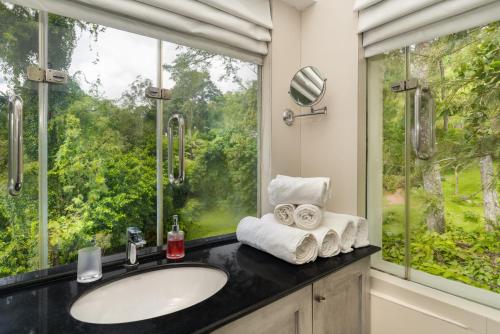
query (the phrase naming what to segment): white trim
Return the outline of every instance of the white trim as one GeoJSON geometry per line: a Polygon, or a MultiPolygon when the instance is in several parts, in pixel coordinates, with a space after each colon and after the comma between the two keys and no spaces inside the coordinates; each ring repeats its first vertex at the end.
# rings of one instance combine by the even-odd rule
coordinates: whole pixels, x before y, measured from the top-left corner
{"type": "MultiPolygon", "coordinates": [[[[449,319],[459,312],[465,312],[475,316],[479,316],[496,322],[500,322],[500,310],[489,306],[485,305],[433,288],[397,277],[372,268],[370,271],[371,281],[371,294],[382,296],[386,295],[417,307],[425,309],[429,312],[436,314],[449,319]],[[444,312],[438,312],[438,309],[444,306],[450,314],[443,314],[444,312]]],[[[462,316],[459,322],[468,327],[480,332],[476,325],[472,324],[462,316]]]]}
{"type": "Polygon", "coordinates": [[[500,294],[476,287],[463,283],[431,274],[415,269],[410,268],[410,276],[412,281],[418,283],[437,289],[456,296],[459,296],[465,299],[476,302],[499,309],[500,309],[500,294]]]}
{"type": "MultiPolygon", "coordinates": [[[[39,115],[38,138],[38,159],[39,163],[38,178],[38,193],[39,237],[39,269],[44,269],[49,267],[48,258],[49,239],[48,232],[48,83],[40,82],[38,85],[38,111],[39,115]]],[[[39,57],[39,66],[45,69],[48,67],[48,13],[40,10],[39,15],[38,31],[39,37],[38,49],[39,57]]]]}
{"type": "Polygon", "coordinates": [[[454,325],[459,327],[463,329],[469,329],[469,326],[451,319],[443,316],[434,312],[429,311],[416,305],[411,304],[404,301],[400,299],[390,295],[378,292],[375,290],[373,290],[370,292],[372,296],[375,296],[386,300],[417,312],[446,322],[454,325]]]}
{"type": "MultiPolygon", "coordinates": [[[[163,140],[164,136],[163,123],[163,100],[157,100],[156,111],[156,199],[157,221],[156,237],[157,239],[157,246],[161,246],[164,244],[163,233],[164,229],[163,218],[163,204],[164,199],[163,194],[163,140]]],[[[163,70],[162,66],[164,61],[164,54],[163,41],[158,40],[157,52],[157,81],[156,83],[157,87],[162,88],[163,78],[163,70]]]]}
{"type": "Polygon", "coordinates": [[[261,138],[259,155],[261,160],[260,165],[260,182],[259,194],[260,214],[269,212],[270,208],[268,201],[268,197],[267,186],[271,179],[272,145],[272,106],[271,102],[272,90],[272,43],[269,48],[268,53],[264,58],[264,61],[260,71],[261,75],[260,85],[261,95],[260,97],[261,101],[261,113],[260,117],[261,121],[260,128],[261,132],[259,137],[261,138]]]}

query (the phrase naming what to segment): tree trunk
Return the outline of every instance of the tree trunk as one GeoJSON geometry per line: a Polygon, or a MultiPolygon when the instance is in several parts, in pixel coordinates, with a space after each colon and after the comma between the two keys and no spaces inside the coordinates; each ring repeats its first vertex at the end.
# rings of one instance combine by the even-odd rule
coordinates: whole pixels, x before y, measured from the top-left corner
{"type": "Polygon", "coordinates": [[[444,202],[440,172],[438,164],[432,161],[420,161],[422,168],[423,186],[428,197],[427,201],[428,206],[426,212],[426,222],[429,231],[440,233],[440,234],[445,232],[444,202]]]}
{"type": "Polygon", "coordinates": [[[497,226],[498,222],[498,217],[500,214],[500,210],[498,202],[498,195],[496,189],[496,180],[494,174],[494,170],[493,161],[491,155],[486,155],[480,158],[480,164],[481,184],[483,193],[483,197],[484,215],[486,222],[486,230],[491,231],[497,226]]]}
{"type": "Polygon", "coordinates": [[[459,174],[458,172],[459,166],[457,166],[454,168],[455,180],[455,190],[454,192],[455,196],[458,196],[459,192],[459,174]]]}

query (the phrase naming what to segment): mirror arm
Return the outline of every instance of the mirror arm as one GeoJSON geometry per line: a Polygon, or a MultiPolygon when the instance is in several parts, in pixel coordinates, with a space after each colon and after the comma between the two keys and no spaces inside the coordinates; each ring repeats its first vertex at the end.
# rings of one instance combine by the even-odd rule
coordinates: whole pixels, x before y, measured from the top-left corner
{"type": "Polygon", "coordinates": [[[327,108],[326,106],[322,108],[314,109],[312,106],[309,113],[304,113],[296,115],[295,115],[293,111],[287,108],[283,114],[283,121],[284,121],[286,125],[291,126],[296,118],[304,117],[309,116],[323,115],[327,115],[327,108]]]}
{"type": "MultiPolygon", "coordinates": [[[[302,114],[302,116],[307,116],[312,114],[317,115],[322,114],[326,115],[327,113],[327,108],[326,106],[322,108],[315,109],[312,107],[311,106],[310,113],[311,114],[302,114]]],[[[295,116],[298,117],[299,117],[299,115],[295,116]]]]}

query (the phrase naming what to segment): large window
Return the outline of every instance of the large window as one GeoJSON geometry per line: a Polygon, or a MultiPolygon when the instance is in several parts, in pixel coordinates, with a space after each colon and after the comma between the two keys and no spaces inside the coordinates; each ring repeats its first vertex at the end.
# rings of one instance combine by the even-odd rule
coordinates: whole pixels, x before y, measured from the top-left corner
{"type": "MultiPolygon", "coordinates": [[[[486,26],[443,37],[368,59],[368,217],[373,223],[372,236],[382,247],[382,253],[374,262],[377,268],[484,303],[497,306],[500,289],[500,238],[498,193],[500,189],[499,177],[500,129],[500,26],[498,22],[486,26]],[[414,132],[415,91],[394,92],[390,85],[408,79],[418,79],[418,84],[429,88],[436,105],[436,142],[434,155],[429,159],[417,158],[412,147],[412,136],[414,132]]],[[[421,124],[421,131],[425,128],[427,124],[421,124]]]]}
{"type": "Polygon", "coordinates": [[[177,214],[189,240],[235,232],[238,221],[245,215],[257,213],[258,155],[258,66],[235,59],[169,43],[99,25],[50,14],[45,24],[37,11],[0,2],[0,93],[20,95],[24,102],[24,183],[21,195],[14,197],[7,193],[8,134],[5,97],[0,99],[0,244],[0,277],[76,261],[77,249],[94,244],[101,246],[105,255],[125,251],[125,227],[137,225],[143,232],[150,247],[164,242],[156,238],[169,231],[172,215],[177,214]],[[172,144],[177,158],[178,142],[168,143],[166,134],[168,119],[175,113],[182,115],[186,123],[185,144],[186,178],[182,184],[170,184],[167,171],[167,147],[172,144]],[[48,84],[48,104],[40,103],[38,97],[39,83],[26,80],[27,65],[37,65],[39,52],[47,52],[48,67],[64,71],[70,75],[66,85],[48,84]],[[171,89],[172,101],[161,101],[144,97],[146,87],[161,86],[171,89]],[[45,43],[38,43],[40,28],[48,33],[45,43]],[[39,115],[47,114],[47,127],[39,124],[39,115]]]}

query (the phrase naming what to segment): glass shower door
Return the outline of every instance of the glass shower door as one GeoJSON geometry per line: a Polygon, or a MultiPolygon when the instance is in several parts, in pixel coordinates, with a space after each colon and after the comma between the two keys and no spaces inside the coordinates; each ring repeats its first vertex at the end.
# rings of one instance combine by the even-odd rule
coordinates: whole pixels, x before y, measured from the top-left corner
{"type": "Polygon", "coordinates": [[[39,231],[38,202],[38,84],[27,80],[26,69],[28,65],[36,65],[38,58],[38,36],[39,32],[38,13],[32,9],[0,2],[0,277],[36,270],[39,266],[38,235],[39,231]],[[9,115],[9,98],[18,97],[18,103],[22,101],[22,114],[19,109],[9,115]],[[13,147],[9,150],[9,145],[13,146],[17,141],[18,150],[13,147]],[[13,182],[17,184],[13,192],[12,188],[13,182]],[[9,167],[11,170],[9,178],[9,167]]]}

